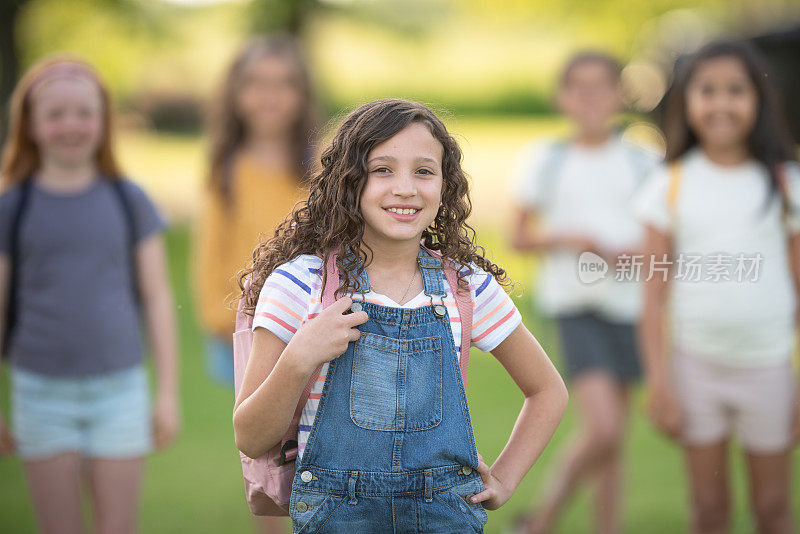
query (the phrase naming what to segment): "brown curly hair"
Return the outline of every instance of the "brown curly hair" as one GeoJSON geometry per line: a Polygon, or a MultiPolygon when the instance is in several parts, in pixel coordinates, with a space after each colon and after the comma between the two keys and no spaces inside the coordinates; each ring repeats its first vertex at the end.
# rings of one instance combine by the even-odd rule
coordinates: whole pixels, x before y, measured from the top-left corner
{"type": "MultiPolygon", "coordinates": [[[[253,252],[253,265],[239,273],[238,279],[246,312],[252,313],[265,280],[276,267],[302,254],[317,255],[326,261],[331,251],[347,248],[362,261],[355,272],[350,272],[341,254],[336,263],[344,279],[337,290],[339,294],[351,289],[372,256],[372,251],[362,241],[365,223],[359,208],[361,195],[367,179],[367,156],[374,147],[388,140],[412,123],[423,123],[443,147],[443,183],[442,204],[433,222],[422,234],[424,245],[460,265],[469,266],[471,262],[492,275],[502,286],[512,285],[505,270],[485,257],[485,249],[475,244],[475,231],[466,221],[471,212],[468,178],[461,166],[462,153],[456,141],[448,132],[444,124],[430,109],[419,103],[400,99],[382,99],[365,104],[350,113],[342,122],[321,158],[321,169],[309,182],[309,197],[295,207],[291,213],[277,228],[273,237],[259,244],[253,252]],[[244,287],[248,277],[251,285],[244,287]]],[[[458,277],[459,287],[466,288],[465,277],[472,273],[470,268],[460,270],[458,277]]],[[[323,284],[327,282],[323,273],[323,284]]]]}

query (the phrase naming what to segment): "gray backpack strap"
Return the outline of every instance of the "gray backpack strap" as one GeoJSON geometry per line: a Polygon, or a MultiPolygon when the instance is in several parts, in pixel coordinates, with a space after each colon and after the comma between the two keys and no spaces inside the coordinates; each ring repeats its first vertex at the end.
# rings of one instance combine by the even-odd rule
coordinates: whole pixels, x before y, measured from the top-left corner
{"type": "Polygon", "coordinates": [[[636,189],[644,183],[652,170],[654,169],[650,159],[644,150],[627,143],[623,143],[623,149],[626,155],[628,162],[636,180],[636,189]]]}
{"type": "Polygon", "coordinates": [[[537,173],[537,177],[540,181],[541,185],[540,203],[545,209],[553,203],[556,183],[564,162],[565,156],[568,146],[566,142],[560,140],[555,142],[548,149],[544,157],[541,165],[537,173]]]}
{"type": "Polygon", "coordinates": [[[8,230],[10,247],[9,253],[10,263],[7,298],[5,309],[5,320],[3,326],[2,348],[0,346],[0,358],[4,357],[8,350],[13,328],[16,324],[18,304],[18,290],[20,271],[20,237],[22,222],[27,211],[32,189],[33,177],[28,177],[20,186],[20,192],[8,230]]]}
{"type": "Polygon", "coordinates": [[[110,181],[114,195],[117,200],[122,211],[126,227],[126,239],[129,258],[128,259],[130,271],[130,286],[136,303],[141,306],[141,295],[139,290],[138,277],[138,270],[136,254],[136,223],[134,209],[132,203],[124,189],[123,182],[123,178],[119,177],[110,181]]]}

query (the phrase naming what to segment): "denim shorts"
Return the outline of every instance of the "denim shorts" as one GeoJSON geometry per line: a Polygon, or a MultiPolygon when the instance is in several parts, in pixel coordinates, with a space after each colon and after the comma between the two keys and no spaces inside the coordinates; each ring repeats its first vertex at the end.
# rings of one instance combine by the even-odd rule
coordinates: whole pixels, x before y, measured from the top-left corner
{"type": "Polygon", "coordinates": [[[426,476],[423,472],[390,474],[382,473],[358,473],[357,480],[348,485],[348,479],[352,479],[351,472],[338,472],[310,467],[308,472],[312,477],[309,483],[294,484],[290,504],[293,534],[337,534],[345,532],[362,533],[383,533],[400,532],[422,534],[457,534],[482,533],[489,517],[482,503],[472,503],[470,498],[486,489],[479,475],[474,469],[465,479],[461,466],[430,469],[430,485],[423,482],[426,476]]]}
{"type": "Polygon", "coordinates": [[[79,377],[51,376],[15,367],[11,369],[12,426],[19,456],[24,460],[42,459],[64,452],[77,452],[86,457],[125,458],[144,456],[152,450],[151,413],[147,372],[142,364],[134,367],[97,376],[79,377]]]}
{"type": "Polygon", "coordinates": [[[600,371],[608,373],[621,383],[630,383],[638,379],[641,373],[636,335],[636,325],[631,322],[612,322],[592,312],[581,312],[581,313],[558,315],[557,320],[563,357],[566,364],[568,377],[573,380],[582,374],[592,371],[600,371]]]}

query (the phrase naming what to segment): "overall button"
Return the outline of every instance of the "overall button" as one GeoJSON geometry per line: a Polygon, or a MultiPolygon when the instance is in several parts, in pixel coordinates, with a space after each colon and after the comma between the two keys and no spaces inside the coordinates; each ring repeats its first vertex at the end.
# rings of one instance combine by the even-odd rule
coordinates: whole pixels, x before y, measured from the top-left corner
{"type": "Polygon", "coordinates": [[[351,305],[350,310],[354,313],[360,312],[363,308],[361,303],[359,302],[353,302],[351,305]]]}
{"type": "Polygon", "coordinates": [[[313,477],[312,473],[311,472],[306,470],[301,473],[300,477],[303,482],[307,483],[311,481],[313,477]]]}
{"type": "Polygon", "coordinates": [[[304,501],[300,501],[296,503],[296,508],[299,513],[304,513],[308,510],[308,506],[304,501]]]}
{"type": "Polygon", "coordinates": [[[434,306],[434,310],[433,310],[435,315],[440,318],[445,316],[446,312],[446,308],[444,305],[438,304],[434,306]]]}

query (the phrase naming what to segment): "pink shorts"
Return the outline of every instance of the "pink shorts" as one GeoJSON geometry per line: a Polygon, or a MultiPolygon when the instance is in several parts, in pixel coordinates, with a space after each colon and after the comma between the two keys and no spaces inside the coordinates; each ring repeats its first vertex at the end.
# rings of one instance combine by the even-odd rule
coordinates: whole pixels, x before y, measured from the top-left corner
{"type": "Polygon", "coordinates": [[[673,368],[677,397],[684,411],[685,423],[683,442],[687,445],[702,446],[717,443],[733,435],[738,437],[746,451],[757,454],[770,454],[785,451],[790,447],[792,419],[796,394],[795,387],[796,382],[790,361],[767,367],[747,368],[732,366],[691,355],[682,350],[675,350],[673,357],[673,368]]]}

